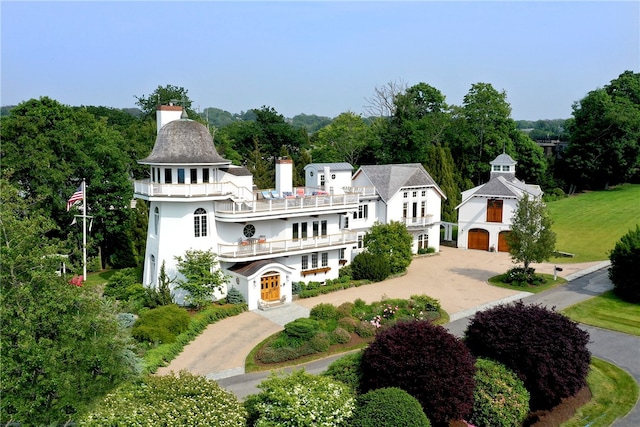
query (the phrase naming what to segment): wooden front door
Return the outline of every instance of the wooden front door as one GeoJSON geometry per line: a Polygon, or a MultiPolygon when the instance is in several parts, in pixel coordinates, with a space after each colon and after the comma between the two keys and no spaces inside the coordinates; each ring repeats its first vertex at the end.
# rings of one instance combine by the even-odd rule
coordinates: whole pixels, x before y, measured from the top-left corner
{"type": "Polygon", "coordinates": [[[508,252],[510,248],[506,239],[507,235],[511,232],[509,231],[503,231],[499,233],[498,238],[498,251],[501,252],[508,252]]]}
{"type": "Polygon", "coordinates": [[[489,250],[489,232],[485,230],[481,229],[471,229],[468,233],[468,248],[472,249],[489,250]]]}
{"type": "Polygon", "coordinates": [[[261,299],[264,301],[274,301],[279,300],[280,296],[280,275],[273,272],[271,272],[266,274],[261,277],[261,299]]]}

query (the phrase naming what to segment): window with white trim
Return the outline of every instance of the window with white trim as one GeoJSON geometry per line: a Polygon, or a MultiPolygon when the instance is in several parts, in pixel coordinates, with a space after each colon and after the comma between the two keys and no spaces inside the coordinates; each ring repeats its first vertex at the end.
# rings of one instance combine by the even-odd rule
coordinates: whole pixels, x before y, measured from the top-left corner
{"type": "Polygon", "coordinates": [[[308,255],[302,255],[301,260],[301,269],[303,270],[307,270],[309,267],[308,259],[308,255]]]}
{"type": "Polygon", "coordinates": [[[194,237],[203,237],[207,236],[207,212],[202,208],[198,208],[194,213],[194,237]]]}
{"type": "Polygon", "coordinates": [[[328,254],[327,252],[323,252],[322,254],[321,252],[321,266],[323,267],[327,267],[328,265],[328,254]]]}
{"type": "Polygon", "coordinates": [[[311,256],[311,268],[313,269],[318,268],[318,253],[312,253],[311,256]]]}

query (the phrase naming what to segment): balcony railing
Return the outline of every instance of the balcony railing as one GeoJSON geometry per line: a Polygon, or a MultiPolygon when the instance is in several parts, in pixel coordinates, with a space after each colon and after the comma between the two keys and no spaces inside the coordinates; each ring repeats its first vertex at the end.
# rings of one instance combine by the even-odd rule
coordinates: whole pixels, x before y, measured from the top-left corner
{"type": "Polygon", "coordinates": [[[254,197],[252,192],[248,189],[237,186],[231,182],[202,183],[190,184],[171,184],[157,183],[147,180],[136,180],[134,183],[134,193],[152,197],[193,197],[220,196],[229,195],[238,198],[246,199],[250,200],[254,197]]]}
{"type": "Polygon", "coordinates": [[[218,244],[218,258],[223,259],[247,258],[251,257],[275,254],[282,254],[288,252],[327,248],[340,245],[358,243],[358,236],[357,232],[351,231],[347,231],[337,234],[304,238],[284,240],[268,240],[264,241],[256,239],[250,240],[243,240],[234,244],[218,244]]]}
{"type": "Polygon", "coordinates": [[[427,227],[434,224],[434,220],[433,215],[427,215],[423,217],[406,217],[401,220],[406,226],[408,228],[422,228],[427,227]]]}
{"type": "Polygon", "coordinates": [[[359,202],[359,194],[345,194],[343,195],[322,195],[298,197],[260,200],[241,202],[220,202],[216,203],[216,215],[225,214],[233,216],[256,213],[265,213],[277,211],[286,211],[338,207],[355,207],[359,202]]]}

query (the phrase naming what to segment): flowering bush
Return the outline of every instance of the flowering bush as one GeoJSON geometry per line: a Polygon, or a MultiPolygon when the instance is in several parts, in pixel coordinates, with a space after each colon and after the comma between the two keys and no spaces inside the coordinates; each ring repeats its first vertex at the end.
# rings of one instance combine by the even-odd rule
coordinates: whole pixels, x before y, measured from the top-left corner
{"type": "Polygon", "coordinates": [[[79,426],[156,426],[163,425],[186,426],[198,426],[245,427],[247,414],[243,406],[233,394],[220,388],[218,384],[203,377],[195,376],[182,371],[179,376],[147,376],[139,383],[128,383],[109,394],[97,405],[94,411],[84,416],[79,422],[79,426]]]}
{"type": "Polygon", "coordinates": [[[325,376],[317,376],[309,374],[303,370],[299,370],[287,375],[274,373],[259,385],[260,393],[248,397],[245,402],[249,415],[248,425],[259,427],[276,426],[322,426],[333,427],[348,426],[355,406],[355,400],[353,393],[347,385],[325,376]]]}
{"type": "Polygon", "coordinates": [[[529,267],[525,269],[524,267],[514,267],[506,272],[500,279],[505,283],[513,284],[515,286],[519,286],[524,287],[528,285],[532,285],[536,286],[540,285],[544,283],[544,277],[535,274],[535,269],[529,267]]]}
{"type": "Polygon", "coordinates": [[[469,420],[479,427],[520,427],[529,413],[529,393],[522,382],[512,370],[497,362],[487,359],[477,359],[476,364],[476,388],[474,392],[474,401],[472,414],[469,420]]]}
{"type": "Polygon", "coordinates": [[[83,276],[81,276],[75,275],[77,276],[73,276],[69,281],[70,284],[76,286],[81,287],[83,284],[83,276]]]}

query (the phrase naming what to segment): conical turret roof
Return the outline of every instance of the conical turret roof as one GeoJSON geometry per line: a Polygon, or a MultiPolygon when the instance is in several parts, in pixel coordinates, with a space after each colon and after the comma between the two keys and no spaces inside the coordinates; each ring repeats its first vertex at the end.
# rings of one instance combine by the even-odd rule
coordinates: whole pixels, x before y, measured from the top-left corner
{"type": "Polygon", "coordinates": [[[186,119],[181,119],[172,121],[163,126],[158,134],[151,154],[146,158],[137,162],[141,164],[193,164],[226,165],[231,164],[231,161],[225,159],[220,156],[215,148],[212,138],[207,128],[202,124],[192,120],[186,119]]]}

